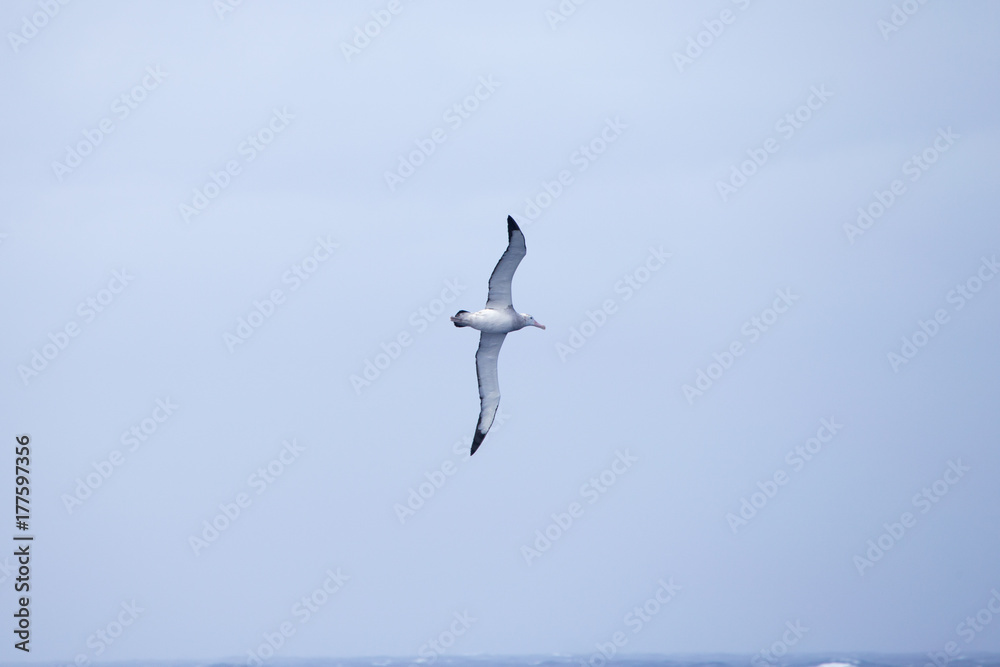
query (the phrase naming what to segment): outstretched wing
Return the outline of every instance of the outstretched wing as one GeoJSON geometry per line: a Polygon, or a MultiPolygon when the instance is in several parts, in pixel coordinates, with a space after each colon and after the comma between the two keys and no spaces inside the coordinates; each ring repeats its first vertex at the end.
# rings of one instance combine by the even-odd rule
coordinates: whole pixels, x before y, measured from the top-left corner
{"type": "Polygon", "coordinates": [[[512,217],[507,216],[509,245],[492,272],[489,282],[489,293],[486,308],[501,310],[512,307],[511,284],[514,273],[526,253],[525,240],[523,234],[512,217]]]}
{"type": "Polygon", "coordinates": [[[498,355],[506,335],[505,333],[492,333],[482,332],[476,356],[477,373],[481,403],[481,410],[476,430],[473,439],[470,455],[475,453],[483,441],[493,422],[499,404],[500,396],[498,377],[498,355]]]}

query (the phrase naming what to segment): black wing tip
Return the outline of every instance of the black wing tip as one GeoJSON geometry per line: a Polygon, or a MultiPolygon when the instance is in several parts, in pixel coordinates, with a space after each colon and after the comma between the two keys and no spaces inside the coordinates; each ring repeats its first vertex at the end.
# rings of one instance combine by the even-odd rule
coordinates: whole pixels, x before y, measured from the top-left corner
{"type": "Polygon", "coordinates": [[[472,443],[470,456],[474,455],[480,446],[484,439],[486,434],[481,432],[477,428],[472,443]]]}
{"type": "Polygon", "coordinates": [[[515,230],[521,231],[516,223],[512,217],[509,214],[507,218],[508,228],[508,232],[509,238],[515,230]]]}

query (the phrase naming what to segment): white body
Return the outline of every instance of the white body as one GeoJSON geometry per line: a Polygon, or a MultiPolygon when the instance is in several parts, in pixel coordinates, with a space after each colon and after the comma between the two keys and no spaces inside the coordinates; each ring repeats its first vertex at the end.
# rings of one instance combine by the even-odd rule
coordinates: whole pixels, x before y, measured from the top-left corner
{"type": "Polygon", "coordinates": [[[472,313],[466,313],[451,318],[452,321],[488,333],[507,333],[518,330],[530,325],[538,326],[529,315],[517,313],[513,307],[502,310],[488,308],[472,313]]]}

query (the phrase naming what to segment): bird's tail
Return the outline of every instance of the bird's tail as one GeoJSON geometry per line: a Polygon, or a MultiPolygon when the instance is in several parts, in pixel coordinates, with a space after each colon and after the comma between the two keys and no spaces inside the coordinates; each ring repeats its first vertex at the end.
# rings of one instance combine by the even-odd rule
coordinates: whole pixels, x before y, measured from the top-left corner
{"type": "Polygon", "coordinates": [[[463,310],[459,310],[456,315],[450,318],[456,327],[464,327],[469,325],[463,321],[464,317],[463,316],[469,313],[469,311],[463,310]]]}

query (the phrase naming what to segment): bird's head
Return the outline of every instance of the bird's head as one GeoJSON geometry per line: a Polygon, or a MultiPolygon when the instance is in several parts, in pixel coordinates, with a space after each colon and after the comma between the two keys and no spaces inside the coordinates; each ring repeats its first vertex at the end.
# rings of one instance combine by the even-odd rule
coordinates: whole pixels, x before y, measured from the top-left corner
{"type": "Polygon", "coordinates": [[[534,326],[544,330],[546,328],[545,325],[539,323],[531,316],[527,314],[521,314],[524,322],[524,326],[534,326]]]}

